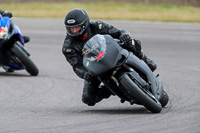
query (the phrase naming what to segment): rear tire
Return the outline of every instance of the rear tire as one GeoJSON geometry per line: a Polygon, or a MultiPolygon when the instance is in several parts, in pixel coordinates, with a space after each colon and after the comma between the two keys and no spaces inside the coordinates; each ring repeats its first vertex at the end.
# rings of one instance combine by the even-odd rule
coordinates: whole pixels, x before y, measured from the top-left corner
{"type": "Polygon", "coordinates": [[[158,113],[162,110],[162,106],[158,100],[154,99],[148,94],[137,86],[137,84],[126,74],[124,74],[120,81],[120,82],[124,89],[125,88],[128,93],[129,91],[130,96],[134,98],[137,101],[144,106],[153,113],[158,113]]]}
{"type": "Polygon", "coordinates": [[[39,71],[35,64],[34,64],[27,54],[25,54],[23,50],[17,45],[14,44],[10,50],[11,50],[11,51],[14,55],[16,57],[20,60],[23,65],[28,73],[33,76],[34,76],[38,75],[39,71]]]}

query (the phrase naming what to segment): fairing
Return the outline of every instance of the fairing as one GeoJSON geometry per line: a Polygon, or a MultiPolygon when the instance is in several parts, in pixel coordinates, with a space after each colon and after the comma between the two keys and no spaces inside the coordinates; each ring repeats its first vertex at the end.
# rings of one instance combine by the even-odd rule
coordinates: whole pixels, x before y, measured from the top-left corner
{"type": "Polygon", "coordinates": [[[135,68],[141,72],[145,75],[146,75],[147,79],[150,83],[151,84],[152,92],[157,99],[159,99],[160,95],[158,95],[163,93],[161,93],[162,89],[159,89],[157,85],[157,82],[155,76],[152,72],[151,70],[144,61],[141,60],[133,54],[131,53],[129,58],[127,60],[126,64],[134,68],[135,68]]]}
{"type": "Polygon", "coordinates": [[[115,68],[116,65],[118,61],[121,57],[122,55],[119,53],[123,50],[122,49],[112,37],[108,35],[96,35],[88,41],[85,45],[83,49],[84,56],[83,63],[86,68],[87,69],[92,73],[97,76],[98,76],[114,68],[115,68]]]}
{"type": "Polygon", "coordinates": [[[10,18],[8,17],[2,17],[0,14],[0,39],[4,39],[4,38],[8,33],[10,26],[10,18]]]}

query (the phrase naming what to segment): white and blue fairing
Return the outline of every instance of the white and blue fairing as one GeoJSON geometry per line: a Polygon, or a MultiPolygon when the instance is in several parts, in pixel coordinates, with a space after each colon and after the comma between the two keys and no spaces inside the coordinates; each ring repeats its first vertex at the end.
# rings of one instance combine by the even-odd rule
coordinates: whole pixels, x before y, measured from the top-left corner
{"type": "MultiPolygon", "coordinates": [[[[9,30],[11,25],[11,19],[10,18],[5,16],[6,17],[2,17],[2,15],[0,15],[0,31],[1,33],[3,29],[7,28],[9,32],[9,30]]],[[[17,25],[13,25],[14,27],[14,34],[17,35],[18,38],[21,43],[22,41],[23,46],[24,45],[24,41],[22,36],[21,33],[21,32],[18,26],[17,25]]],[[[2,38],[0,35],[0,40],[2,38]]]]}

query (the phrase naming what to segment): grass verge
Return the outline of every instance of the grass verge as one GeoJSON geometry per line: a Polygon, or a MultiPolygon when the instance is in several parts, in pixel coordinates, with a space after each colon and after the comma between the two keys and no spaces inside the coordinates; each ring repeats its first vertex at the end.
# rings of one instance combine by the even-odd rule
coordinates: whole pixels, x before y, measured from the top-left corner
{"type": "Polygon", "coordinates": [[[71,10],[75,8],[78,8],[85,9],[88,13],[91,19],[108,19],[131,20],[140,20],[161,21],[166,21],[189,22],[200,22],[200,8],[193,7],[187,6],[183,6],[161,5],[152,5],[128,3],[115,2],[111,2],[89,3],[76,3],[68,2],[60,3],[56,2],[56,3],[34,2],[30,2],[32,3],[17,3],[1,4],[1,9],[9,11],[11,11],[15,17],[26,17],[49,18],[64,18],[67,13],[71,10]]]}

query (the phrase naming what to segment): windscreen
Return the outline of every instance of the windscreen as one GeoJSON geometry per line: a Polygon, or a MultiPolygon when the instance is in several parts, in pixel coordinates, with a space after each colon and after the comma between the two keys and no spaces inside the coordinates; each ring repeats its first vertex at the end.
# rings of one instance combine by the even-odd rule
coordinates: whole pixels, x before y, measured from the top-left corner
{"type": "Polygon", "coordinates": [[[107,47],[105,39],[106,38],[102,35],[98,35],[100,34],[96,35],[93,37],[84,45],[83,50],[84,57],[89,60],[93,62],[94,61],[98,61],[100,60],[105,56],[106,52],[106,45],[107,47]]]}

